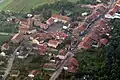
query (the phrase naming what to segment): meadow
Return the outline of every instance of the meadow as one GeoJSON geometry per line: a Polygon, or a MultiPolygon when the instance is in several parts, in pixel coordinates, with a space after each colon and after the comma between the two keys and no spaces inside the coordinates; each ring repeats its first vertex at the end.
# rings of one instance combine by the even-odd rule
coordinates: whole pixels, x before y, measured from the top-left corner
{"type": "Polygon", "coordinates": [[[5,35],[0,35],[0,45],[1,45],[11,37],[8,35],[9,36],[5,35]]]}
{"type": "MultiPolygon", "coordinates": [[[[22,10],[24,12],[29,12],[31,8],[33,8],[40,5],[47,3],[50,4],[48,3],[53,3],[58,0],[5,0],[1,3],[0,4],[0,10],[10,10],[14,12],[18,12],[22,10]]],[[[72,2],[76,2],[78,0],[68,0],[72,2]]]]}

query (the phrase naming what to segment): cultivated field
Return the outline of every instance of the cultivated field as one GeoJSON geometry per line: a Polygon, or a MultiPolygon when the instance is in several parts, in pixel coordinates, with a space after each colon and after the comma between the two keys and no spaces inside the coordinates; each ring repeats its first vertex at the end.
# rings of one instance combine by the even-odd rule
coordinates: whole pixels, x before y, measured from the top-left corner
{"type": "MultiPolygon", "coordinates": [[[[0,4],[0,9],[3,10],[10,10],[16,12],[21,11],[19,10],[23,10],[23,12],[29,12],[31,8],[35,7],[39,5],[41,5],[47,3],[52,3],[58,0],[5,0],[1,3],[0,4]]],[[[68,1],[74,2],[78,1],[76,0],[70,0],[68,1]]]]}

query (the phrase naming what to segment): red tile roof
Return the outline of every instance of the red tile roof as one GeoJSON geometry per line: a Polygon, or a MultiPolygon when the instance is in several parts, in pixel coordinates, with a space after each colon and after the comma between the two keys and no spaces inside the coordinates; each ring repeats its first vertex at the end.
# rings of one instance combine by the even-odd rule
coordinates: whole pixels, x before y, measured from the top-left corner
{"type": "Polygon", "coordinates": [[[68,70],[66,71],[73,73],[74,73],[78,70],[77,69],[75,66],[71,65],[69,67],[68,65],[68,70]]]}
{"type": "Polygon", "coordinates": [[[40,45],[40,49],[39,47],[40,51],[40,55],[45,55],[45,53],[47,50],[47,45],[41,44],[40,45]]]}
{"type": "Polygon", "coordinates": [[[40,28],[45,29],[49,28],[48,27],[48,25],[43,23],[41,23],[40,26],[40,28]]]}
{"type": "Polygon", "coordinates": [[[78,61],[74,58],[71,58],[67,61],[73,64],[75,66],[79,66],[79,65],[78,61]]]}
{"type": "Polygon", "coordinates": [[[67,34],[63,32],[58,32],[54,33],[54,34],[57,39],[63,39],[64,40],[67,36],[67,34]]]}
{"type": "Polygon", "coordinates": [[[79,65],[78,61],[74,58],[70,58],[66,64],[65,67],[69,68],[66,70],[69,72],[75,73],[76,72],[79,65]]]}
{"type": "Polygon", "coordinates": [[[98,41],[99,39],[99,35],[93,32],[91,32],[87,35],[92,39],[98,41]]]}
{"type": "Polygon", "coordinates": [[[112,16],[115,14],[120,7],[117,5],[116,5],[111,9],[110,9],[108,13],[112,16]]]}
{"type": "Polygon", "coordinates": [[[40,33],[36,32],[36,33],[31,34],[31,37],[35,38],[33,39],[37,38],[41,40],[46,39],[50,39],[54,37],[53,33],[40,33]]]}
{"type": "Polygon", "coordinates": [[[91,45],[83,41],[84,42],[80,42],[78,47],[85,49],[87,49],[91,48],[91,45]]]}
{"type": "Polygon", "coordinates": [[[99,8],[99,11],[104,12],[106,8],[103,4],[98,4],[96,8],[97,11],[99,8]]]}
{"type": "Polygon", "coordinates": [[[53,24],[54,23],[54,19],[50,18],[49,18],[46,23],[49,25],[53,24]]]}
{"type": "Polygon", "coordinates": [[[83,22],[85,23],[83,23],[76,28],[76,30],[80,32],[84,31],[87,26],[87,23],[83,22]]]}
{"type": "Polygon", "coordinates": [[[59,55],[61,55],[65,56],[66,54],[66,50],[61,49],[59,52],[59,55]]]}
{"type": "Polygon", "coordinates": [[[49,40],[48,42],[48,46],[56,48],[60,43],[59,41],[55,40],[49,40]]]}
{"type": "Polygon", "coordinates": [[[108,43],[108,39],[102,38],[104,39],[100,39],[100,43],[103,43],[101,44],[106,45],[108,43]]]}
{"type": "Polygon", "coordinates": [[[81,41],[83,42],[80,42],[78,47],[82,48],[87,49],[91,48],[92,42],[93,41],[91,37],[87,36],[85,36],[83,40],[81,41]]]}

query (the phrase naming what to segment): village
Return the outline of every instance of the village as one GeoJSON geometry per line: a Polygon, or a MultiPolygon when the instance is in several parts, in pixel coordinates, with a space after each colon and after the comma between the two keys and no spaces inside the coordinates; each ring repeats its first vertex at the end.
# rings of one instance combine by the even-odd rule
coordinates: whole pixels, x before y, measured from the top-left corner
{"type": "MultiPolygon", "coordinates": [[[[45,22],[41,22],[39,18],[40,15],[37,15],[27,14],[27,19],[21,19],[13,17],[10,17],[8,21],[10,22],[19,24],[19,32],[12,35],[10,41],[4,43],[1,47],[1,51],[0,55],[2,60],[0,60],[0,69],[1,80],[15,80],[13,79],[20,80],[31,80],[35,78],[38,74],[42,75],[46,75],[50,77],[46,78],[41,80],[54,80],[59,76],[63,69],[64,71],[71,73],[76,73],[78,68],[80,64],[76,59],[75,55],[77,51],[83,52],[85,50],[93,48],[97,48],[101,46],[105,46],[109,44],[109,40],[112,38],[112,34],[110,33],[114,27],[112,27],[110,23],[109,24],[110,19],[116,18],[116,13],[120,7],[120,0],[116,1],[112,0],[109,5],[105,5],[101,3],[96,5],[92,7],[92,12],[89,16],[87,13],[83,13],[82,16],[84,19],[80,22],[74,23],[76,22],[72,22],[70,17],[64,16],[60,14],[52,14],[52,16],[45,22]],[[42,74],[42,69],[46,71],[46,74],[42,74]],[[35,61],[33,60],[38,59],[35,61]]],[[[88,79],[83,79],[86,80],[88,79]]]]}

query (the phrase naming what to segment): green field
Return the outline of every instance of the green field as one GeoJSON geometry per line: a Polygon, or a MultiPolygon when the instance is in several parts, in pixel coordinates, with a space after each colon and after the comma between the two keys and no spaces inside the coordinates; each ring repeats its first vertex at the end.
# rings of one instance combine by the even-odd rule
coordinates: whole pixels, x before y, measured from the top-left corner
{"type": "Polygon", "coordinates": [[[9,39],[10,37],[11,36],[1,35],[0,36],[0,45],[4,43],[3,42],[9,39]]]}
{"type": "MultiPolygon", "coordinates": [[[[23,10],[23,12],[29,12],[31,8],[35,7],[39,5],[41,5],[47,3],[52,3],[58,0],[4,0],[4,2],[0,3],[0,9],[3,10],[10,10],[16,12],[21,11],[19,10],[23,10]]],[[[76,0],[70,0],[68,1],[74,2],[78,1],[76,0]]]]}

